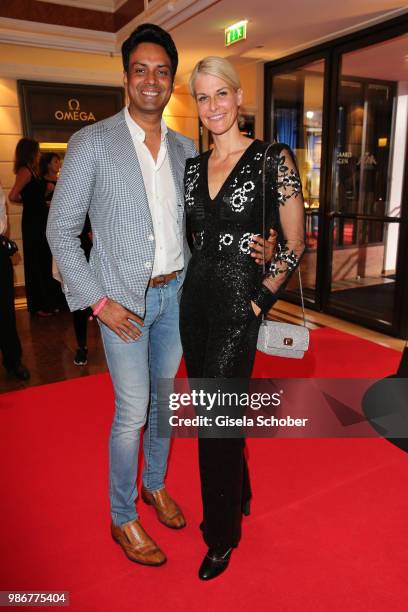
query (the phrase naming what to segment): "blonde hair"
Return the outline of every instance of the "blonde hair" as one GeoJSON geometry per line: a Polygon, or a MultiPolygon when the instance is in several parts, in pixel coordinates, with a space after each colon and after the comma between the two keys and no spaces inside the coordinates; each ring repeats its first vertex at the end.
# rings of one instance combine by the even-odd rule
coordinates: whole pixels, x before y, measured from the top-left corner
{"type": "Polygon", "coordinates": [[[197,63],[192,72],[189,81],[189,87],[191,95],[195,98],[195,83],[199,74],[206,74],[220,78],[236,91],[241,88],[241,85],[239,77],[233,65],[227,60],[221,57],[215,56],[208,56],[197,63]]]}

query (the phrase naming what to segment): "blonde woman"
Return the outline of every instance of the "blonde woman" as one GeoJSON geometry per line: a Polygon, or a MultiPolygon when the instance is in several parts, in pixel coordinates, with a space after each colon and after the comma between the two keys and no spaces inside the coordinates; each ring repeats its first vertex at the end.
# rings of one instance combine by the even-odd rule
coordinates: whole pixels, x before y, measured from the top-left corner
{"type": "MultiPolygon", "coordinates": [[[[215,148],[187,161],[185,173],[185,205],[194,239],[194,252],[188,268],[181,301],[181,336],[189,378],[226,378],[249,379],[253,368],[261,313],[267,313],[278,298],[278,293],[298,264],[304,249],[304,209],[300,180],[293,154],[285,144],[274,148],[278,153],[267,153],[266,168],[266,228],[274,227],[278,233],[277,248],[267,276],[251,255],[254,236],[262,232],[262,168],[268,143],[249,139],[240,133],[237,120],[243,94],[238,76],[232,65],[222,57],[207,57],[196,65],[190,79],[191,92],[196,101],[200,119],[212,134],[215,148]]],[[[248,514],[251,494],[243,439],[219,438],[199,438],[199,456],[203,509],[202,531],[208,550],[199,571],[201,580],[209,580],[217,576],[227,568],[233,548],[237,547],[240,539],[242,513],[248,514]]]]}

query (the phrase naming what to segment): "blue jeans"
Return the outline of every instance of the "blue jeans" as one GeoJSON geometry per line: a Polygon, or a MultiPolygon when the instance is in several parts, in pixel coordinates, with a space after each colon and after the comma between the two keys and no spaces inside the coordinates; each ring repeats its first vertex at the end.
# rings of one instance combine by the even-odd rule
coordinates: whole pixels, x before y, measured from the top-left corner
{"type": "Polygon", "coordinates": [[[147,420],[147,426],[143,438],[144,464],[142,479],[146,489],[152,491],[163,488],[169,450],[170,440],[166,438],[159,438],[155,435],[157,423],[157,386],[159,378],[173,378],[178,370],[182,353],[179,331],[179,305],[177,299],[177,293],[180,287],[180,279],[176,278],[164,286],[148,289],[146,296],[146,310],[142,334],[137,340],[126,343],[105,325],[100,323],[101,333],[107,361],[115,392],[115,412],[110,437],[110,497],[112,520],[115,525],[120,525],[138,518],[135,506],[137,495],[136,480],[140,434],[147,420]]]}

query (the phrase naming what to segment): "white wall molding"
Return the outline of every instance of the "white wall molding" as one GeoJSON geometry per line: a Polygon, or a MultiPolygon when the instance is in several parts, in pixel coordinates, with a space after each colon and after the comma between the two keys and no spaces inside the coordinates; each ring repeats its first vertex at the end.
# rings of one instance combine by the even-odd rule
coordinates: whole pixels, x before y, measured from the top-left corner
{"type": "Polygon", "coordinates": [[[387,12],[385,12],[372,19],[362,21],[349,27],[333,32],[328,35],[310,41],[306,44],[304,44],[280,51],[280,53],[268,58],[264,58],[264,61],[272,61],[313,47],[318,45],[347,35],[373,26],[380,23],[384,23],[389,20],[408,13],[408,8],[406,6],[387,12]]]}
{"type": "Polygon", "coordinates": [[[127,1],[125,0],[119,0],[119,2],[115,2],[115,0],[41,0],[44,2],[66,6],[69,6],[77,8],[96,10],[103,12],[108,12],[113,13],[117,9],[116,4],[120,5],[127,1]]]}
{"type": "Polygon", "coordinates": [[[146,22],[152,22],[168,30],[172,29],[213,5],[218,3],[220,0],[154,0],[143,13],[138,15],[117,32],[117,42],[119,46],[139,24],[146,22]]]}
{"type": "MultiPolygon", "coordinates": [[[[65,50],[120,55],[120,46],[127,37],[139,24],[147,21],[156,23],[169,30],[173,28],[219,1],[220,0],[154,0],[146,10],[132,20],[116,33],[102,32],[86,29],[69,27],[0,17],[0,42],[20,44],[20,45],[60,49],[65,50]]],[[[116,8],[127,0],[118,0],[114,3],[116,8]]],[[[78,4],[84,8],[84,4],[78,0],[78,4]]],[[[60,4],[66,4],[64,0],[61,0],[60,4]]]]}
{"type": "MultiPolygon", "coordinates": [[[[61,26],[0,17],[0,43],[11,43],[28,46],[51,48],[73,51],[120,55],[120,47],[123,41],[139,24],[147,21],[155,23],[170,31],[219,2],[221,0],[153,0],[142,13],[138,15],[116,33],[102,32],[86,29],[61,26]]],[[[407,13],[408,7],[403,7],[380,14],[373,19],[363,20],[354,25],[331,33],[303,44],[280,50],[279,53],[269,52],[265,49],[251,50],[247,53],[256,53],[256,61],[270,61],[300,51],[310,48],[316,45],[388,20],[407,13]]],[[[97,0],[86,0],[85,4],[97,3],[101,6],[112,6],[115,10],[127,0],[103,0],[102,4],[97,0]]],[[[83,0],[71,0],[72,5],[85,7],[83,0]]],[[[57,0],[62,4],[67,5],[66,0],[57,0]]]]}
{"type": "Polygon", "coordinates": [[[28,46],[62,49],[63,50],[110,54],[116,54],[116,44],[117,34],[108,32],[100,32],[92,30],[55,25],[5,18],[0,17],[0,42],[5,43],[11,43],[28,46]]]}
{"type": "Polygon", "coordinates": [[[0,63],[0,72],[1,78],[22,79],[55,82],[62,83],[90,84],[112,86],[123,86],[123,78],[121,72],[115,73],[109,73],[97,71],[93,72],[85,68],[83,70],[72,68],[68,72],[63,69],[49,66],[11,63],[0,63]]]}

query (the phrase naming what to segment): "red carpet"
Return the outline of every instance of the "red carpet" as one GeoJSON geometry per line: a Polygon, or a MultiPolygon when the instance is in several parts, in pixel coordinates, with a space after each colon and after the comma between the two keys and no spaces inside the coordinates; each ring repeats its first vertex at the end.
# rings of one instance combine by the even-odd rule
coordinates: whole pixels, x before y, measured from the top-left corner
{"type": "MultiPolygon", "coordinates": [[[[142,523],[168,554],[169,562],[161,568],[147,568],[130,563],[109,537],[109,513],[107,493],[107,441],[112,413],[112,392],[108,376],[101,375],[0,395],[1,443],[1,546],[2,550],[0,590],[70,590],[72,611],[168,610],[309,610],[406,610],[408,561],[406,546],[408,531],[407,455],[384,440],[248,440],[254,496],[252,515],[244,520],[243,540],[224,576],[211,583],[201,583],[195,575],[205,549],[199,534],[200,503],[195,441],[178,439],[173,447],[168,480],[169,491],[181,502],[188,521],[187,528],[178,533],[158,524],[151,509],[139,503],[142,523]]],[[[399,353],[333,330],[324,329],[313,332],[310,352],[302,363],[258,355],[254,376],[344,376],[379,377],[396,371],[399,353]]]]}

